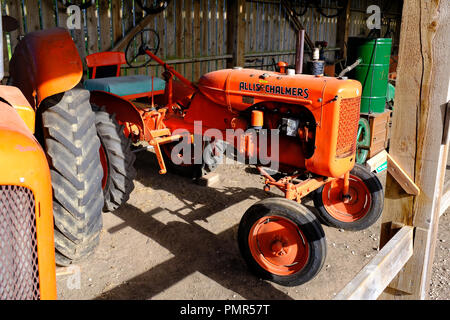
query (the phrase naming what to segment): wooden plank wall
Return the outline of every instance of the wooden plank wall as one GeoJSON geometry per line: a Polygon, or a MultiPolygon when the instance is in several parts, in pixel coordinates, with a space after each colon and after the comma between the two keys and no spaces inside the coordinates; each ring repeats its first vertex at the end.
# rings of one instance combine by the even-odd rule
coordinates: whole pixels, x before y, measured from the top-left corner
{"type": "MultiPolygon", "coordinates": [[[[198,62],[179,61],[191,58],[223,56],[227,54],[227,20],[226,16],[227,0],[172,0],[166,10],[154,16],[148,27],[156,30],[160,36],[161,43],[158,55],[167,60],[177,60],[176,69],[194,81],[203,73],[223,68],[226,64],[226,59],[214,59],[198,62]]],[[[295,37],[295,30],[279,1],[247,0],[245,11],[246,34],[245,39],[246,66],[270,69],[273,61],[284,61],[294,65],[295,37]],[[282,52],[275,55],[266,55],[274,52],[282,52]],[[254,56],[259,53],[266,53],[262,56],[254,56]]],[[[96,6],[82,11],[82,24],[84,28],[80,31],[72,31],[71,34],[76,41],[82,58],[91,53],[108,50],[122,38],[130,29],[141,21],[145,14],[134,0],[96,0],[96,6]]],[[[7,63],[18,40],[19,35],[38,30],[58,26],[65,27],[67,15],[59,0],[2,0],[2,13],[10,15],[19,20],[21,29],[4,35],[4,39],[9,45],[10,50],[5,49],[5,70],[7,74],[7,63]]],[[[314,9],[310,8],[300,19],[312,40],[324,40],[328,42],[328,48],[336,47],[336,30],[337,18],[327,18],[322,16],[314,9]]],[[[369,0],[352,0],[352,9],[360,10],[352,13],[350,35],[357,35],[359,26],[365,23],[363,11],[369,0]]],[[[152,66],[138,69],[124,68],[123,74],[140,74],[159,75],[162,68],[152,66]]],[[[334,60],[334,51],[326,53],[326,59],[334,60]]],[[[330,5],[332,0],[321,0],[324,6],[330,5]]],[[[330,13],[335,9],[327,9],[330,13]]]]}

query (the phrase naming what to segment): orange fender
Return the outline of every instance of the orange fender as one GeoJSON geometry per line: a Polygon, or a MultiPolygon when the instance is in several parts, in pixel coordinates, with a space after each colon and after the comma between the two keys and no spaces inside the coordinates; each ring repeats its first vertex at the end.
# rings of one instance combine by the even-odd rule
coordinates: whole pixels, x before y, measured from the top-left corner
{"type": "Polygon", "coordinates": [[[52,203],[52,193],[50,172],[45,153],[39,144],[13,107],[0,101],[0,184],[25,187],[33,192],[35,202],[36,231],[39,277],[40,299],[56,299],[56,283],[53,218],[52,203]]]}
{"type": "Polygon", "coordinates": [[[12,79],[12,85],[17,86],[23,93],[31,105],[35,108],[46,98],[69,90],[76,86],[81,80],[83,73],[82,62],[74,42],[66,29],[60,28],[51,29],[33,32],[26,35],[18,44],[11,59],[9,68],[12,79]]]}
{"type": "Polygon", "coordinates": [[[101,108],[104,107],[108,113],[115,115],[116,119],[120,124],[125,124],[124,134],[128,137],[133,133],[129,126],[136,126],[138,132],[139,140],[149,139],[148,135],[146,135],[146,127],[143,119],[137,108],[129,101],[115,94],[103,91],[90,91],[90,103],[101,108]]]}

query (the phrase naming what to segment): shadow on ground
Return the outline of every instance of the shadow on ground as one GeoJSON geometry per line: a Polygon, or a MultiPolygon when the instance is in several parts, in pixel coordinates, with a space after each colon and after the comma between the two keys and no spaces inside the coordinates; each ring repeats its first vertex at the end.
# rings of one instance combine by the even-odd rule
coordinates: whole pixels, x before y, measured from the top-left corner
{"type": "MultiPolygon", "coordinates": [[[[240,255],[237,243],[237,231],[239,220],[231,227],[217,234],[202,227],[194,221],[205,220],[214,214],[251,197],[256,200],[266,198],[274,195],[257,188],[235,187],[208,188],[196,185],[188,179],[170,174],[160,176],[157,172],[157,163],[154,157],[145,153],[140,153],[137,158],[136,165],[138,172],[137,180],[142,184],[155,190],[164,190],[170,193],[183,203],[184,207],[174,210],[158,206],[146,212],[134,206],[127,204],[121,209],[114,213],[124,221],[121,225],[108,229],[108,233],[114,233],[123,228],[128,226],[152,239],[175,255],[168,260],[158,265],[97,297],[97,299],[150,299],[192,274],[198,272],[213,280],[220,285],[240,295],[246,299],[277,299],[284,300],[292,298],[269,283],[256,278],[248,271],[244,262],[240,255]],[[154,214],[165,211],[183,220],[169,222],[165,224],[154,218],[154,214]]],[[[242,213],[248,208],[243,208],[242,213]]]]}

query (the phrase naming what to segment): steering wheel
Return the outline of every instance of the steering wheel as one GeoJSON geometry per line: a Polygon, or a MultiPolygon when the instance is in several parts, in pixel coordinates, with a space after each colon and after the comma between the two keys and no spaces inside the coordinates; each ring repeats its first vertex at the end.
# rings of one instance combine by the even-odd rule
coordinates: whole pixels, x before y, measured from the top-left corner
{"type": "Polygon", "coordinates": [[[169,4],[170,0],[166,1],[152,0],[146,2],[150,2],[148,4],[144,6],[142,2],[142,0],[136,0],[137,4],[149,15],[152,14],[156,14],[165,10],[169,4]]]}
{"type": "Polygon", "coordinates": [[[303,16],[306,12],[308,8],[308,0],[295,0],[297,1],[293,1],[292,0],[293,4],[292,8],[296,16],[303,16]]]}
{"type": "Polygon", "coordinates": [[[159,49],[160,41],[158,33],[152,29],[144,29],[139,32],[131,39],[127,45],[125,52],[125,56],[127,64],[133,68],[137,68],[146,66],[152,59],[145,53],[146,49],[156,55],[159,49]],[[141,59],[137,59],[141,57],[141,59]]]}
{"type": "Polygon", "coordinates": [[[340,15],[344,10],[347,4],[347,1],[349,0],[336,0],[331,2],[331,4],[336,8],[336,12],[334,13],[329,13],[331,14],[326,13],[324,8],[319,5],[318,5],[317,9],[320,14],[325,17],[330,18],[336,17],[340,15]]]}

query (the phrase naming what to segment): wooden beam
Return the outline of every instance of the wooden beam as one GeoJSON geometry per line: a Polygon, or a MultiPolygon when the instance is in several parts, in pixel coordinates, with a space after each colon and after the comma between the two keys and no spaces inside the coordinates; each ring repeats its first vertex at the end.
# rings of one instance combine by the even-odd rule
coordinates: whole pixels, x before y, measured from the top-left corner
{"type": "Polygon", "coordinates": [[[40,30],[39,8],[39,4],[37,1],[33,0],[25,0],[24,4],[24,8],[26,16],[26,32],[29,33],[31,32],[40,30]]]}
{"type": "Polygon", "coordinates": [[[87,47],[88,54],[97,53],[99,50],[99,41],[98,26],[97,21],[96,10],[95,6],[92,6],[87,9],[86,10],[87,23],[88,43],[88,49],[87,47]]]}
{"type": "Polygon", "coordinates": [[[440,204],[448,153],[448,136],[444,139],[445,118],[447,102],[450,98],[450,64],[442,62],[450,60],[450,43],[447,38],[450,33],[450,2],[446,0],[427,1],[413,0],[405,0],[403,6],[396,88],[395,109],[393,113],[390,152],[399,165],[421,190],[418,196],[406,195],[390,175],[387,176],[385,196],[385,204],[382,219],[380,248],[389,240],[390,225],[394,222],[398,222],[415,227],[414,244],[414,252],[412,257],[380,297],[382,299],[425,299],[428,291],[439,219],[440,204]]]}
{"type": "Polygon", "coordinates": [[[336,42],[336,46],[340,48],[339,59],[347,59],[347,47],[346,43],[348,42],[349,33],[350,19],[351,0],[348,0],[347,3],[346,9],[342,11],[342,13],[338,16],[337,23],[336,42]]]}
{"type": "Polygon", "coordinates": [[[416,196],[420,194],[420,190],[419,188],[410,177],[393,158],[391,155],[387,154],[388,167],[388,171],[391,175],[400,185],[408,194],[412,195],[416,195],[416,196]]]}
{"type": "Polygon", "coordinates": [[[444,192],[441,198],[440,206],[440,210],[439,215],[440,217],[450,206],[450,190],[444,190],[444,192]]]}
{"type": "Polygon", "coordinates": [[[109,17],[108,19],[109,12],[110,14],[109,1],[107,0],[99,0],[98,3],[99,18],[100,36],[100,51],[107,51],[111,46],[112,41],[111,32],[111,25],[109,17]]]}
{"type": "MultiPolygon", "coordinates": [[[[185,16],[184,41],[184,57],[188,58],[193,56],[192,42],[193,38],[192,26],[193,26],[193,9],[191,1],[185,1],[185,16]]],[[[193,80],[193,64],[188,63],[185,67],[185,75],[187,79],[193,80]]]]}
{"type": "Polygon", "coordinates": [[[113,40],[114,46],[122,37],[122,31],[121,10],[121,0],[111,0],[112,31],[113,31],[113,40]]]}
{"type": "Polygon", "coordinates": [[[236,66],[244,67],[245,61],[245,46],[246,32],[245,13],[246,7],[245,0],[228,0],[227,3],[227,50],[228,54],[232,54],[233,58],[227,61],[227,66],[228,68],[236,66]]]}
{"type": "MultiPolygon", "coordinates": [[[[194,12],[193,19],[193,53],[194,57],[199,57],[200,55],[201,38],[200,37],[201,33],[200,18],[200,1],[196,0],[198,1],[193,1],[193,14],[194,12]]],[[[193,79],[197,80],[200,76],[201,75],[200,70],[200,63],[195,63],[193,67],[194,67],[193,75],[193,79]]]]}
{"type": "Polygon", "coordinates": [[[413,253],[413,227],[405,226],[398,231],[393,237],[379,252],[336,296],[334,300],[376,300],[379,296],[405,264],[413,253]]]}
{"type": "Polygon", "coordinates": [[[56,24],[55,9],[54,5],[53,0],[41,0],[41,13],[42,17],[43,29],[47,29],[55,27],[56,24]]]}

